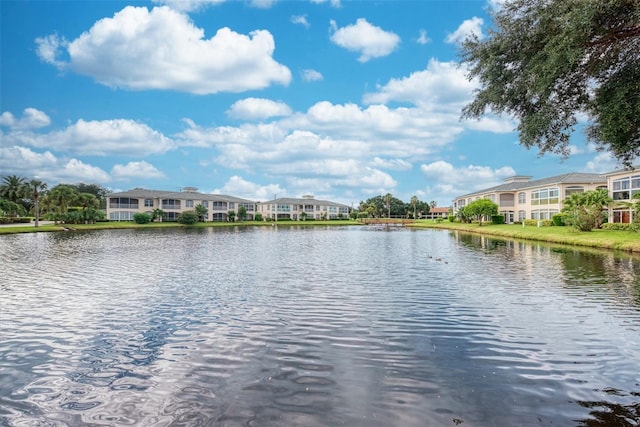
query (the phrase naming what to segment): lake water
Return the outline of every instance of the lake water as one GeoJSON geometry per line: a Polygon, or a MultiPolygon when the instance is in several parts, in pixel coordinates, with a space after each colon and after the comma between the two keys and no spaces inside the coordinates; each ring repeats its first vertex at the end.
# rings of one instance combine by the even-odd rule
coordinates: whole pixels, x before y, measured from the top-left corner
{"type": "Polygon", "coordinates": [[[307,228],[263,227],[46,233],[0,236],[0,425],[17,426],[457,426],[637,426],[640,422],[640,259],[627,255],[497,240],[445,231],[365,227],[307,228]]]}

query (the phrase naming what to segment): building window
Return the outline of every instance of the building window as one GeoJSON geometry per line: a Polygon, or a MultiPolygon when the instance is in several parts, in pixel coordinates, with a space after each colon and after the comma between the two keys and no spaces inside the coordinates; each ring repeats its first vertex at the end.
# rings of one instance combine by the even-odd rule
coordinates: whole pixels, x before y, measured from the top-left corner
{"type": "Polygon", "coordinates": [[[109,207],[112,209],[138,209],[139,205],[139,200],[134,198],[114,198],[109,198],[109,207]]]}
{"type": "Polygon", "coordinates": [[[109,220],[112,221],[132,221],[133,219],[134,212],[124,211],[116,211],[114,212],[110,212],[109,215],[109,220]]]}
{"type": "Polygon", "coordinates": [[[630,200],[631,196],[640,191],[640,175],[636,175],[634,176],[628,177],[620,179],[613,181],[613,189],[612,198],[615,200],[630,200]]]}
{"type": "Polygon", "coordinates": [[[524,221],[526,218],[526,211],[522,210],[521,209],[518,213],[518,221],[524,221]]]}
{"type": "Polygon", "coordinates": [[[526,202],[526,193],[524,192],[520,192],[518,195],[518,203],[521,204],[525,204],[526,202]]]}
{"type": "Polygon", "coordinates": [[[162,199],[161,201],[162,209],[174,209],[178,210],[181,209],[181,202],[180,200],[172,199],[162,199]]]}
{"type": "Polygon", "coordinates": [[[213,209],[216,210],[225,210],[226,208],[226,202],[218,201],[214,201],[213,204],[213,209]]]}
{"type": "Polygon", "coordinates": [[[580,193],[584,192],[584,187],[580,186],[570,186],[565,189],[565,197],[569,197],[572,194],[576,193],[580,193]]]}
{"type": "Polygon", "coordinates": [[[194,206],[194,201],[192,200],[186,200],[185,205],[186,208],[193,208],[194,206]]]}
{"type": "Polygon", "coordinates": [[[228,207],[229,205],[228,209],[230,210],[234,210],[235,205],[234,202],[229,202],[228,207]]]}
{"type": "Polygon", "coordinates": [[[559,201],[559,188],[546,188],[532,191],[531,196],[531,205],[540,205],[557,204],[559,201]]]}
{"type": "Polygon", "coordinates": [[[209,205],[208,201],[204,200],[203,200],[201,204],[202,204],[202,206],[208,209],[209,205]]]}
{"type": "Polygon", "coordinates": [[[144,202],[144,206],[147,207],[153,207],[153,199],[145,199],[144,202]]]}

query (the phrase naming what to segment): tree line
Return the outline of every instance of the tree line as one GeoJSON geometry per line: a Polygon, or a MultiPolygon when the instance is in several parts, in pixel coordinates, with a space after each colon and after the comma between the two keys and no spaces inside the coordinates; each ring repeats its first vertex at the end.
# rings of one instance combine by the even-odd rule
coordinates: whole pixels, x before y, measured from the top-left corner
{"type": "Polygon", "coordinates": [[[384,195],[380,195],[370,198],[365,201],[361,201],[356,212],[354,212],[355,216],[359,218],[408,218],[417,219],[422,218],[429,214],[431,208],[437,207],[436,201],[427,202],[419,200],[417,196],[412,196],[409,202],[406,203],[389,193],[384,195]]]}
{"type": "Polygon", "coordinates": [[[49,188],[47,183],[41,180],[10,175],[3,177],[0,186],[0,217],[3,217],[5,222],[15,222],[18,217],[33,216],[36,228],[41,218],[58,222],[78,224],[79,223],[93,223],[105,219],[106,197],[109,190],[99,185],[82,183],[72,184],[59,184],[49,188]]]}

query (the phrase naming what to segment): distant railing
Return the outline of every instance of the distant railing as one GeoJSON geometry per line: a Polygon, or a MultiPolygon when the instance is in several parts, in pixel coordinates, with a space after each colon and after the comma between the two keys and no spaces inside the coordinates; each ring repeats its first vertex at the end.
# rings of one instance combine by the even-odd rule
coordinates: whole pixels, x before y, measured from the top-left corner
{"type": "Polygon", "coordinates": [[[121,203],[110,203],[109,206],[110,209],[137,209],[139,208],[139,204],[121,203]]]}

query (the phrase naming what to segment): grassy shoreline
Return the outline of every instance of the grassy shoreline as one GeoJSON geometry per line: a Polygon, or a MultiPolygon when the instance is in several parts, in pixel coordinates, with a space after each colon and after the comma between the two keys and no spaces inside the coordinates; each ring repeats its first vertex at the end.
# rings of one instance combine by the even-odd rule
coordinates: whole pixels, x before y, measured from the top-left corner
{"type": "MultiPolygon", "coordinates": [[[[413,228],[427,228],[452,230],[498,237],[587,247],[640,253],[640,233],[616,230],[594,230],[590,232],[579,232],[569,227],[538,227],[504,224],[499,225],[487,224],[483,225],[442,222],[436,222],[432,220],[420,220],[404,225],[413,228]]],[[[56,225],[52,224],[42,225],[36,229],[33,225],[23,226],[0,226],[0,235],[8,234],[42,232],[79,231],[119,229],[181,228],[201,228],[238,226],[243,227],[252,227],[275,226],[276,222],[265,222],[245,221],[243,222],[218,222],[198,223],[191,226],[187,226],[173,222],[138,224],[131,222],[107,222],[92,224],[56,225]]],[[[337,226],[364,225],[360,222],[352,220],[333,220],[329,221],[278,221],[277,226],[285,227],[292,226],[337,226]]]]}
{"type": "Polygon", "coordinates": [[[147,224],[137,224],[133,222],[101,222],[94,224],[51,224],[41,225],[37,228],[33,225],[16,225],[18,226],[5,225],[0,227],[0,235],[9,234],[44,232],[79,231],[123,229],[141,229],[164,228],[192,228],[233,227],[237,226],[246,227],[283,226],[336,226],[361,225],[357,221],[347,220],[331,220],[323,221],[315,220],[313,221],[289,221],[269,222],[246,221],[226,222],[214,222],[198,223],[188,226],[175,222],[155,222],[147,224]]]}
{"type": "Polygon", "coordinates": [[[640,253],[640,233],[628,231],[614,230],[595,230],[588,232],[579,232],[570,227],[540,227],[505,224],[497,225],[491,224],[484,225],[443,222],[438,223],[431,220],[423,220],[407,225],[414,228],[429,228],[453,230],[498,237],[578,246],[640,253]]]}

